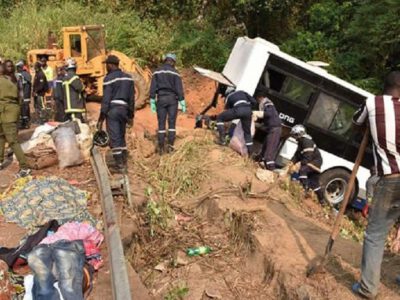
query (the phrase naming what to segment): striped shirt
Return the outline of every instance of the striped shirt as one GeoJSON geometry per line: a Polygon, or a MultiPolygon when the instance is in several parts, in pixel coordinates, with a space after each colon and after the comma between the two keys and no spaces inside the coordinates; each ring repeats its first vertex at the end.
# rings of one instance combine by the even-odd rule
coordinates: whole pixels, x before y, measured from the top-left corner
{"type": "Polygon", "coordinates": [[[368,98],[364,106],[359,109],[354,115],[353,120],[356,125],[361,125],[365,123],[368,117],[371,134],[373,141],[373,152],[375,165],[380,176],[400,173],[400,99],[387,95],[382,96],[377,96],[368,98]]]}

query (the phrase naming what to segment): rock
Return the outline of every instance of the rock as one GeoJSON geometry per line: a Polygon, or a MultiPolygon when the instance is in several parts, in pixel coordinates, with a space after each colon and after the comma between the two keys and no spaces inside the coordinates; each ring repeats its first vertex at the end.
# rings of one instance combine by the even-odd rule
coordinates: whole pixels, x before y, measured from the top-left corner
{"type": "Polygon", "coordinates": [[[256,177],[261,181],[267,183],[273,183],[275,178],[274,174],[272,171],[266,170],[259,168],[256,172],[256,177]]]}
{"type": "Polygon", "coordinates": [[[222,299],[222,297],[218,290],[217,290],[213,288],[207,288],[205,289],[205,293],[209,298],[216,299],[222,299]]]}
{"type": "Polygon", "coordinates": [[[162,272],[166,271],[167,267],[167,262],[163,261],[165,262],[162,262],[155,266],[154,269],[158,271],[162,272]]]}
{"type": "Polygon", "coordinates": [[[188,264],[190,262],[187,259],[186,253],[183,253],[185,252],[179,250],[177,253],[176,261],[176,265],[179,266],[184,266],[188,264]]]}

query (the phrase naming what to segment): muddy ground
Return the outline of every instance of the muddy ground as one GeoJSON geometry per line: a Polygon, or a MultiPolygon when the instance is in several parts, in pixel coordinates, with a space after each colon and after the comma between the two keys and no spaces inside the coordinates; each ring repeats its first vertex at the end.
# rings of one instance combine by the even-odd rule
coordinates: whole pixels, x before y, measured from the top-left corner
{"type": "MultiPolygon", "coordinates": [[[[268,185],[256,178],[257,165],[241,157],[228,148],[223,148],[213,144],[214,135],[211,131],[201,129],[194,130],[194,115],[208,104],[213,95],[215,86],[213,82],[195,75],[192,70],[184,70],[188,114],[179,114],[177,129],[178,139],[175,153],[159,157],[155,152],[156,116],[147,108],[136,112],[134,128],[128,134],[130,152],[129,171],[135,206],[129,209],[122,196],[115,199],[126,258],[132,268],[132,299],[355,299],[350,290],[351,283],[358,279],[362,244],[341,238],[335,242],[334,255],[324,272],[308,279],[305,274],[307,266],[316,255],[323,253],[333,219],[331,212],[322,210],[313,199],[305,199],[297,193],[297,189],[283,177],[268,185]],[[210,246],[213,252],[204,256],[188,257],[185,253],[185,249],[197,246],[210,246]]],[[[39,171],[34,171],[34,175],[56,175],[68,180],[76,179],[79,187],[93,193],[88,208],[96,218],[102,218],[96,183],[89,162],[81,166],[61,171],[55,166],[39,171]]],[[[398,287],[393,283],[399,269],[400,261],[398,256],[387,254],[384,261],[380,299],[400,299],[398,287]]],[[[94,286],[90,299],[112,299],[108,261],[96,275],[94,286]]],[[[0,219],[0,246],[16,246],[25,231],[14,224],[9,224],[0,219]]],[[[9,169],[1,171],[0,188],[6,188],[17,170],[17,164],[12,164],[9,169]]],[[[88,108],[93,121],[97,118],[98,104],[89,104],[88,108]]],[[[103,255],[107,259],[107,248],[103,244],[103,255]]]]}

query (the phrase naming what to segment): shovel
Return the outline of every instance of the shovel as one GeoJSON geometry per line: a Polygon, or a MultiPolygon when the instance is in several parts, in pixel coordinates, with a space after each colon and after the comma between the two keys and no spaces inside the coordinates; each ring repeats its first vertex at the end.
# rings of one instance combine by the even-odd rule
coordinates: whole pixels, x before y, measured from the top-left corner
{"type": "Polygon", "coordinates": [[[368,143],[369,133],[369,127],[365,131],[352,171],[346,191],[338,214],[335,221],[332,231],[325,249],[325,254],[322,256],[318,256],[312,260],[309,264],[307,268],[306,276],[308,277],[314,274],[322,271],[328,260],[329,255],[330,255],[335,241],[339,233],[342,220],[352,192],[354,185],[358,169],[362,161],[368,143]]]}

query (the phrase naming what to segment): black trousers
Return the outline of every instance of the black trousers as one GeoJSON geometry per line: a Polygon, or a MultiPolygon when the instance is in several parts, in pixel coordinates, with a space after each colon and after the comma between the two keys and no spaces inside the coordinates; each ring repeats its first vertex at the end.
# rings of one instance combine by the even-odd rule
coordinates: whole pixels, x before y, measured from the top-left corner
{"type": "Polygon", "coordinates": [[[64,103],[63,99],[58,99],[56,98],[54,99],[55,103],[55,121],[60,122],[64,122],[65,120],[65,110],[64,103]]]}
{"type": "Polygon", "coordinates": [[[106,126],[107,132],[109,136],[110,142],[110,146],[112,149],[119,148],[126,148],[126,139],[125,141],[126,126],[128,119],[128,110],[126,106],[118,105],[112,105],[107,115],[106,120],[106,126]]]}
{"type": "Polygon", "coordinates": [[[46,107],[46,103],[45,96],[39,96],[39,95],[34,97],[34,106],[36,118],[39,120],[36,120],[41,122],[39,123],[43,123],[48,121],[48,115],[46,107]]]}
{"type": "Polygon", "coordinates": [[[299,172],[299,179],[305,190],[311,189],[315,192],[317,196],[319,201],[322,202],[323,200],[323,195],[319,181],[319,179],[320,173],[315,170],[309,166],[307,165],[301,165],[299,172]]]}
{"type": "Polygon", "coordinates": [[[240,119],[243,130],[245,140],[249,155],[252,153],[252,147],[253,143],[251,133],[252,111],[251,107],[246,105],[247,106],[240,106],[225,110],[225,111],[218,115],[216,120],[217,124],[217,128],[219,133],[219,138],[222,143],[225,139],[225,129],[224,122],[231,121],[235,119],[240,119]]]}
{"type": "Polygon", "coordinates": [[[158,139],[159,147],[164,147],[165,140],[166,134],[166,122],[168,118],[168,144],[173,146],[176,136],[176,122],[178,110],[178,102],[175,94],[169,94],[167,95],[162,95],[158,96],[157,103],[157,108],[158,130],[158,139]]]}
{"type": "Polygon", "coordinates": [[[22,105],[21,109],[21,113],[22,125],[25,126],[29,124],[30,120],[30,99],[28,98],[26,99],[24,99],[22,105]]]}
{"type": "Polygon", "coordinates": [[[281,136],[281,127],[275,127],[270,129],[269,129],[266,136],[262,147],[262,151],[261,154],[264,160],[265,165],[267,170],[274,170],[275,168],[275,161],[278,149],[281,136]]]}

